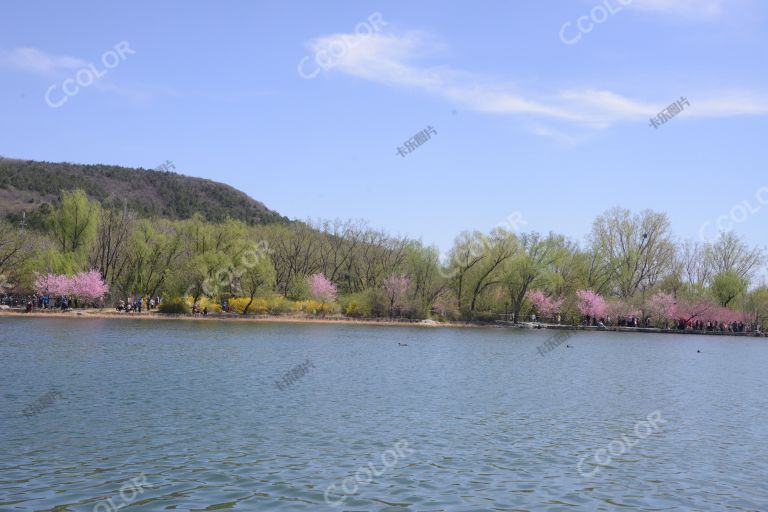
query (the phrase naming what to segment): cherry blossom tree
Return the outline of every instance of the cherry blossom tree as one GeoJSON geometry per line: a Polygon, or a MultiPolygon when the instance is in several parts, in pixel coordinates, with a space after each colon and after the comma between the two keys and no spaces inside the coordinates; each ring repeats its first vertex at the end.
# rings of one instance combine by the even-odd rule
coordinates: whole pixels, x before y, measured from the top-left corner
{"type": "Polygon", "coordinates": [[[452,290],[445,288],[438,293],[435,299],[433,306],[433,311],[445,318],[453,318],[458,316],[459,310],[456,295],[452,290]]]}
{"type": "Polygon", "coordinates": [[[548,298],[544,292],[540,290],[529,290],[526,294],[526,298],[532,303],[537,312],[541,315],[543,315],[542,309],[546,309],[548,302],[548,298]]]}
{"type": "Polygon", "coordinates": [[[531,290],[526,294],[527,298],[531,301],[539,315],[544,318],[553,318],[560,310],[564,301],[564,298],[555,298],[547,296],[542,290],[531,290]]]}
{"type": "Polygon", "coordinates": [[[675,318],[687,324],[695,320],[708,321],[717,321],[718,313],[718,306],[707,300],[703,299],[697,299],[690,301],[679,301],[674,308],[675,318]]]}
{"type": "Polygon", "coordinates": [[[696,320],[700,320],[704,322],[712,322],[716,324],[723,323],[728,325],[734,322],[742,321],[743,316],[740,312],[729,309],[729,308],[718,305],[712,303],[699,317],[695,318],[696,320]]]}
{"type": "Polygon", "coordinates": [[[108,292],[110,288],[104,281],[99,271],[91,270],[92,271],[77,273],[71,280],[71,294],[81,300],[89,302],[101,300],[108,292]]]}
{"type": "Polygon", "coordinates": [[[628,320],[632,318],[639,318],[642,313],[633,306],[625,301],[620,299],[616,299],[607,304],[606,313],[617,321],[623,319],[628,320]]]}
{"type": "Polygon", "coordinates": [[[590,290],[578,290],[576,293],[578,299],[577,306],[582,315],[586,316],[593,319],[604,317],[606,313],[607,307],[605,300],[601,295],[590,290]]]}
{"type": "Polygon", "coordinates": [[[402,307],[403,301],[410,286],[410,279],[404,276],[399,276],[391,275],[383,281],[383,285],[382,286],[390,303],[390,317],[392,317],[394,312],[395,307],[402,307]]]}
{"type": "Polygon", "coordinates": [[[72,292],[72,279],[65,275],[58,275],[48,273],[50,274],[41,274],[37,276],[34,285],[35,292],[41,295],[66,296],[70,295],[72,292]]]}
{"type": "Polygon", "coordinates": [[[81,300],[90,302],[102,299],[109,291],[108,285],[103,280],[100,272],[93,270],[86,272],[81,272],[72,277],[61,275],[52,274],[38,275],[35,281],[34,286],[35,291],[40,295],[67,296],[73,296],[81,300]]]}
{"type": "Polygon", "coordinates": [[[660,291],[649,298],[645,308],[653,315],[664,320],[676,318],[676,301],[673,295],[665,292],[660,291]]]}
{"type": "Polygon", "coordinates": [[[307,279],[310,295],[315,299],[323,303],[332,303],[336,301],[337,295],[337,288],[335,284],[328,279],[326,277],[323,273],[318,273],[310,276],[307,279]]]}
{"type": "Polygon", "coordinates": [[[33,288],[36,293],[42,295],[48,294],[53,292],[50,291],[53,285],[53,280],[54,276],[51,274],[38,274],[33,285],[33,288]]]}

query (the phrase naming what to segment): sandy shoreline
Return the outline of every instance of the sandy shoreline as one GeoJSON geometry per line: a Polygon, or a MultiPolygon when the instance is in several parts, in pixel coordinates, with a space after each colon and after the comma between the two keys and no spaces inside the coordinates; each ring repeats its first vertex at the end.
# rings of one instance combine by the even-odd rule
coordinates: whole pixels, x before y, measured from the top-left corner
{"type": "Polygon", "coordinates": [[[740,337],[766,337],[767,333],[727,332],[714,332],[670,329],[621,327],[600,328],[592,326],[536,323],[527,322],[515,324],[507,322],[488,323],[470,322],[439,322],[431,320],[357,319],[342,317],[322,317],[291,315],[252,315],[244,316],[235,314],[185,315],[167,315],[156,312],[130,313],[119,312],[111,309],[95,309],[44,312],[38,311],[27,313],[20,309],[0,310],[0,318],[7,317],[89,319],[119,319],[173,321],[227,322],[312,324],[359,325],[439,328],[498,328],[543,329],[575,331],[601,331],[635,333],[735,336],[740,337]]]}
{"type": "Polygon", "coordinates": [[[233,314],[185,315],[168,315],[155,312],[129,313],[124,313],[111,310],[72,310],[64,312],[58,311],[45,312],[37,311],[27,313],[21,310],[0,310],[0,317],[56,318],[79,319],[115,319],[179,321],[229,322],[331,324],[425,327],[478,328],[495,326],[489,324],[454,322],[437,322],[432,320],[420,321],[380,319],[356,319],[340,317],[321,317],[286,315],[250,315],[246,316],[233,314]]]}

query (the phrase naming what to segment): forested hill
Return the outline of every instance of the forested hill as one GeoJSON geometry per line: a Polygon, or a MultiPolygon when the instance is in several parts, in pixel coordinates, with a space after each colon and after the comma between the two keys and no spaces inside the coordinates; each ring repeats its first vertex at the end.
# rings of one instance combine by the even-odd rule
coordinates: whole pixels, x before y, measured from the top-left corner
{"type": "Polygon", "coordinates": [[[210,221],[221,221],[229,217],[251,224],[260,224],[288,220],[246,194],[228,185],[201,178],[190,177],[167,171],[139,169],[107,165],[87,165],[67,163],[54,163],[11,159],[0,157],[0,216],[16,221],[24,210],[27,214],[27,219],[33,223],[48,213],[52,207],[58,204],[60,191],[78,188],[83,189],[90,197],[106,205],[124,205],[145,217],[159,216],[174,219],[186,219],[198,212],[210,221]]]}

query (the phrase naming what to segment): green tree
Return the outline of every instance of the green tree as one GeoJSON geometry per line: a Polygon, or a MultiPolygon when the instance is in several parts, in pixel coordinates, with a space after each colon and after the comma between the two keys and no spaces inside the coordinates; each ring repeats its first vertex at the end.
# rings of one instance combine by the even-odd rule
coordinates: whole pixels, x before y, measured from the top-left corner
{"type": "Polygon", "coordinates": [[[99,203],[89,200],[84,191],[79,189],[69,191],[62,191],[61,196],[61,206],[52,213],[50,220],[50,232],[53,237],[62,256],[67,260],[69,265],[78,270],[85,270],[86,259],[96,238],[100,213],[100,207],[99,203]]]}
{"type": "Polygon", "coordinates": [[[668,215],[647,210],[634,215],[628,210],[620,208],[613,208],[597,218],[594,222],[590,239],[591,248],[597,258],[599,267],[610,276],[614,293],[623,298],[632,297],[638,289],[651,287],[667,273],[674,260],[675,250],[671,238],[668,215]]]}
{"type": "Polygon", "coordinates": [[[160,290],[164,290],[168,281],[173,281],[174,276],[178,280],[183,270],[181,248],[181,238],[174,223],[169,221],[155,222],[147,220],[143,220],[138,222],[130,240],[126,265],[126,269],[118,281],[118,290],[124,294],[128,294],[136,292],[152,296],[157,295],[160,290]]]}
{"type": "Polygon", "coordinates": [[[511,307],[516,319],[520,319],[527,292],[545,278],[545,274],[550,266],[554,264],[559,253],[557,243],[551,233],[548,238],[544,238],[538,233],[533,232],[522,235],[518,238],[520,250],[509,262],[505,269],[503,283],[509,297],[511,307]]]}
{"type": "Polygon", "coordinates": [[[268,292],[272,290],[276,281],[276,273],[270,257],[261,257],[250,263],[239,277],[239,287],[250,300],[243,309],[243,316],[247,313],[255,298],[258,294],[268,292]]]}
{"type": "Polygon", "coordinates": [[[733,300],[744,292],[748,285],[747,279],[741,276],[736,271],[728,270],[715,275],[712,280],[711,292],[722,306],[728,306],[733,300]]]}

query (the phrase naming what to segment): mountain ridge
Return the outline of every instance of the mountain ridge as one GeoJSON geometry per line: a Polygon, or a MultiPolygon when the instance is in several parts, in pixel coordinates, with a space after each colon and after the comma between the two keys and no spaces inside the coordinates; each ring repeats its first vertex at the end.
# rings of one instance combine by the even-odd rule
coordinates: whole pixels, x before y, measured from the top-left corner
{"type": "Polygon", "coordinates": [[[229,218],[240,220],[248,224],[265,224],[275,222],[288,222],[287,218],[268,208],[264,204],[232,186],[204,178],[193,177],[165,170],[153,170],[102,164],[83,164],[14,159],[0,156],[0,215],[12,221],[20,221],[23,211],[32,223],[44,217],[57,204],[61,190],[83,189],[90,198],[98,201],[103,205],[125,205],[143,217],[162,217],[176,220],[189,218],[198,212],[210,222],[219,222],[229,218]]]}

